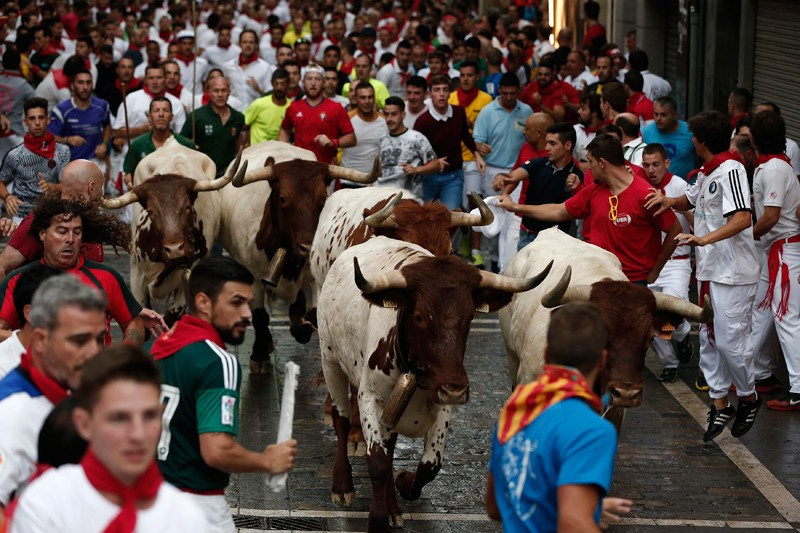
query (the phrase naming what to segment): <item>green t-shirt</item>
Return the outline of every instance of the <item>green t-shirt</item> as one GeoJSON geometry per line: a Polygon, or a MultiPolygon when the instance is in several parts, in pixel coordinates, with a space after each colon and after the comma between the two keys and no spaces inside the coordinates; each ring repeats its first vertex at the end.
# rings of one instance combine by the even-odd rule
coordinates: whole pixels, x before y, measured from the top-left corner
{"type": "Polygon", "coordinates": [[[269,94],[253,101],[244,113],[245,123],[250,126],[250,144],[254,145],[262,141],[277,140],[281,124],[288,108],[292,101],[290,98],[286,98],[284,106],[280,106],[274,103],[272,99],[272,95],[269,94]]]}
{"type": "MultiPolygon", "coordinates": [[[[133,175],[140,161],[145,157],[156,150],[156,148],[152,140],[152,133],[141,135],[132,142],[124,161],[123,168],[124,173],[133,175]]],[[[178,134],[173,134],[175,140],[188,148],[195,149],[195,145],[188,139],[178,134]]]]}
{"type": "MultiPolygon", "coordinates": [[[[370,77],[369,82],[373,87],[375,94],[375,100],[379,109],[383,109],[385,104],[385,100],[391,96],[385,84],[378,80],[370,77]]],[[[354,87],[358,84],[358,80],[352,84],[350,83],[345,84],[342,91],[342,95],[347,98],[349,98],[349,92],[351,85],[354,87]]]]}
{"type": "Polygon", "coordinates": [[[177,487],[200,491],[225,489],[229,482],[229,474],[211,467],[204,462],[200,452],[199,434],[219,432],[238,435],[239,390],[241,383],[241,368],[237,358],[210,341],[200,341],[189,345],[170,356],[157,361],[162,375],[161,400],[164,405],[164,424],[169,426],[163,429],[157,451],[160,469],[166,481],[177,487]]]}
{"type": "MultiPolygon", "coordinates": [[[[220,116],[213,110],[211,103],[194,110],[195,122],[195,140],[199,151],[209,156],[216,165],[218,175],[224,172],[227,167],[236,155],[238,137],[245,125],[245,117],[241,112],[229,107],[231,113],[226,123],[222,124],[220,116]]],[[[192,112],[187,117],[180,134],[188,138],[192,138],[192,112]]]]}

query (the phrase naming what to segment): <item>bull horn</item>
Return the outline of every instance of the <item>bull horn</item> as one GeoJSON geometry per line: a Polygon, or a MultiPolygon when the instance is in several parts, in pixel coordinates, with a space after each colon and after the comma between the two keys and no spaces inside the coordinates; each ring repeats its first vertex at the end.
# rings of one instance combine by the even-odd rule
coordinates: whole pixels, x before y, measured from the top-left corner
{"type": "Polygon", "coordinates": [[[691,320],[701,323],[707,323],[713,319],[714,313],[708,294],[705,296],[702,308],[686,300],[673,296],[659,292],[654,292],[657,309],[661,311],[670,312],[674,313],[691,320]]]}
{"type": "Polygon", "coordinates": [[[540,273],[533,277],[529,278],[513,278],[486,271],[481,271],[481,281],[479,286],[482,288],[489,288],[514,293],[527,291],[539,285],[548,275],[553,265],[552,259],[549,264],[540,273]]]}
{"type": "Polygon", "coordinates": [[[571,266],[568,265],[558,283],[547,293],[543,297],[541,302],[544,307],[549,308],[553,308],[565,303],[572,301],[589,301],[592,287],[589,285],[579,285],[570,287],[569,285],[571,278],[571,266]]]}
{"type": "Polygon", "coordinates": [[[349,180],[350,181],[361,184],[370,184],[374,182],[381,173],[380,160],[378,156],[374,160],[372,169],[369,174],[355,170],[335,165],[328,165],[329,174],[332,178],[349,180]]]}
{"type": "Polygon", "coordinates": [[[402,191],[400,191],[379,211],[370,215],[365,218],[365,223],[373,229],[384,228],[398,228],[397,224],[392,215],[395,209],[402,197],[402,191]]]}
{"type": "Polygon", "coordinates": [[[233,179],[232,182],[233,186],[238,188],[257,181],[270,180],[274,174],[272,165],[256,169],[248,173],[243,172],[240,170],[233,179]]]}
{"type": "Polygon", "coordinates": [[[233,165],[227,173],[222,177],[211,180],[207,180],[197,181],[194,187],[194,192],[202,192],[219,190],[233,180],[237,180],[241,181],[247,169],[248,163],[247,159],[240,168],[241,154],[241,150],[240,150],[233,165]]]}
{"type": "Polygon", "coordinates": [[[287,254],[286,250],[283,248],[278,248],[271,259],[267,268],[267,270],[262,280],[263,282],[272,287],[276,287],[280,279],[287,254]]]}
{"type": "Polygon", "coordinates": [[[473,190],[470,194],[472,199],[478,207],[480,215],[474,215],[470,213],[456,212],[451,212],[451,227],[482,226],[491,224],[494,220],[494,215],[481,197],[473,190]]]}
{"type": "Polygon", "coordinates": [[[106,197],[101,200],[101,207],[108,209],[120,209],[132,203],[138,202],[138,197],[134,191],[128,191],[127,193],[115,198],[106,197]]]}
{"type": "Polygon", "coordinates": [[[394,270],[381,275],[377,276],[372,280],[366,280],[363,275],[359,266],[357,257],[354,257],[354,272],[355,282],[358,288],[364,293],[368,294],[389,289],[402,289],[406,288],[407,284],[406,280],[402,273],[398,270],[394,270]]]}

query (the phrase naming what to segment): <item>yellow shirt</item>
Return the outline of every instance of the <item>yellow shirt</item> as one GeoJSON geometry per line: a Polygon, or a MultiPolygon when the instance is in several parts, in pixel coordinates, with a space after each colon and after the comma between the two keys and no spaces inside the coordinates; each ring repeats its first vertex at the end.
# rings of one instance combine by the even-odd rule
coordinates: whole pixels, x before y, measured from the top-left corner
{"type": "Polygon", "coordinates": [[[279,106],[273,102],[271,94],[254,100],[244,113],[245,119],[245,124],[250,126],[250,144],[253,145],[259,142],[270,140],[277,140],[280,128],[282,122],[286,111],[292,100],[287,97],[284,106],[279,106]]]}
{"type": "MultiPolygon", "coordinates": [[[[391,96],[385,84],[376,79],[370,78],[369,82],[372,86],[375,92],[375,100],[379,109],[384,109],[385,100],[391,96]]],[[[346,83],[343,88],[342,93],[343,97],[349,98],[349,92],[351,83],[346,83]]],[[[358,84],[358,81],[352,83],[358,84]]]]}
{"type": "Polygon", "coordinates": [[[296,40],[302,37],[310,40],[311,36],[310,25],[310,21],[306,21],[298,34],[294,28],[293,23],[290,23],[285,34],[283,38],[283,43],[294,46],[296,40]]]}
{"type": "MultiPolygon", "coordinates": [[[[472,134],[476,119],[479,113],[482,109],[493,101],[493,98],[485,92],[479,90],[478,94],[468,106],[464,108],[469,128],[470,135],[472,134]]],[[[476,160],[473,154],[462,141],[462,157],[464,162],[476,160]]],[[[457,91],[453,91],[450,95],[448,102],[450,105],[459,106],[457,91]]]]}

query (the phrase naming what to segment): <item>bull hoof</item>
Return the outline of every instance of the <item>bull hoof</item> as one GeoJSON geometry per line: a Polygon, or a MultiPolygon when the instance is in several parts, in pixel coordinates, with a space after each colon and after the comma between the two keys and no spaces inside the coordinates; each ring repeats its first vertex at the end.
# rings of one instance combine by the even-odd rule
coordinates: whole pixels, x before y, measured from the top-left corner
{"type": "Polygon", "coordinates": [[[395,486],[403,500],[412,501],[417,499],[420,497],[420,493],[414,494],[412,491],[415,475],[401,469],[397,473],[395,477],[395,486]]]}
{"type": "Polygon", "coordinates": [[[313,334],[316,330],[313,325],[309,321],[304,321],[296,326],[290,326],[290,332],[293,337],[298,343],[305,344],[309,342],[313,334]]]}
{"type": "Polygon", "coordinates": [[[251,374],[256,375],[263,375],[268,373],[271,368],[270,360],[260,360],[250,359],[250,370],[251,374]]]}
{"type": "Polygon", "coordinates": [[[341,494],[333,492],[331,494],[332,502],[337,505],[344,507],[349,507],[355,500],[355,493],[353,492],[341,493],[341,494]]]}
{"type": "Polygon", "coordinates": [[[367,455],[367,450],[365,441],[362,440],[358,441],[348,441],[348,457],[363,457],[367,455]]]}
{"type": "Polygon", "coordinates": [[[404,520],[401,514],[391,514],[389,518],[389,523],[391,528],[400,529],[404,527],[404,520]]]}

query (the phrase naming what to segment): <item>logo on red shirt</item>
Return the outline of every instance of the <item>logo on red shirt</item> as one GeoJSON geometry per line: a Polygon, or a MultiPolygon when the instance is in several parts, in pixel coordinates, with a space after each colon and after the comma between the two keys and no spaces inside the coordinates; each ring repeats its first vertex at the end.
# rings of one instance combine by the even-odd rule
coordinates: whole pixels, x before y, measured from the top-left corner
{"type": "Polygon", "coordinates": [[[618,227],[623,227],[628,226],[631,222],[631,216],[626,214],[620,214],[614,219],[613,224],[618,227]]]}

